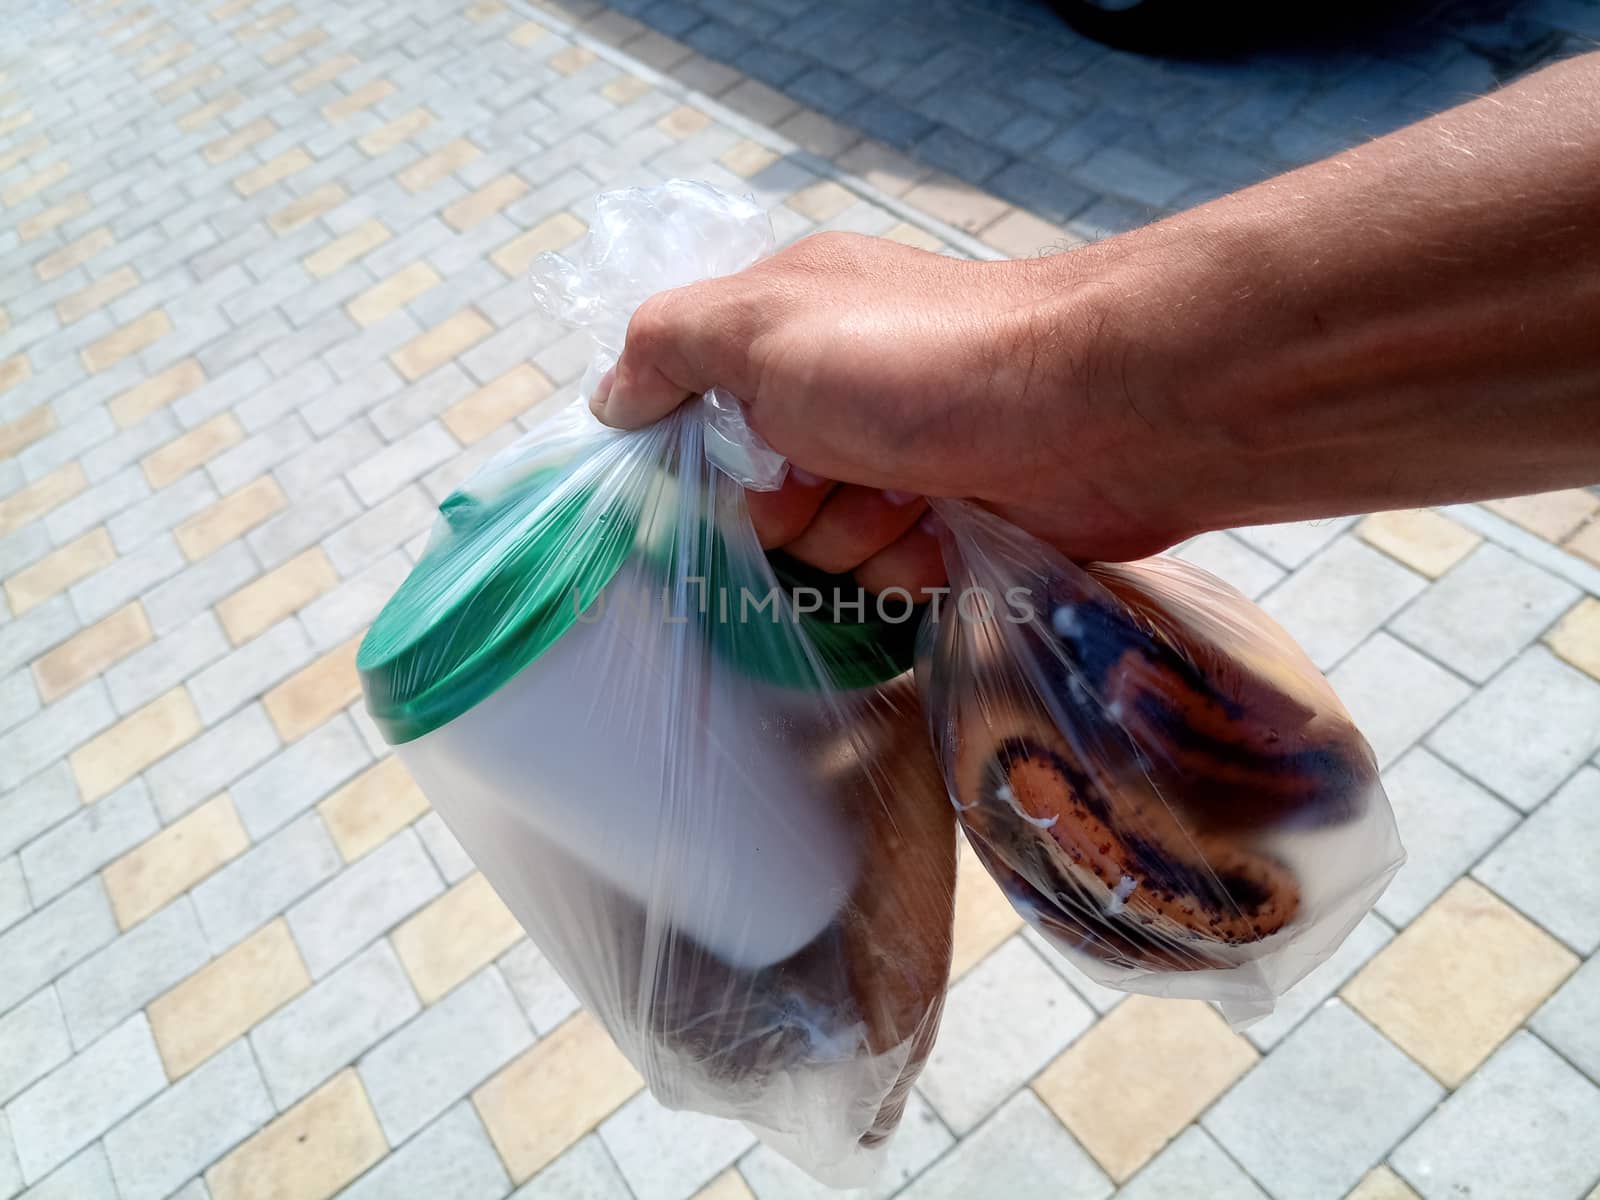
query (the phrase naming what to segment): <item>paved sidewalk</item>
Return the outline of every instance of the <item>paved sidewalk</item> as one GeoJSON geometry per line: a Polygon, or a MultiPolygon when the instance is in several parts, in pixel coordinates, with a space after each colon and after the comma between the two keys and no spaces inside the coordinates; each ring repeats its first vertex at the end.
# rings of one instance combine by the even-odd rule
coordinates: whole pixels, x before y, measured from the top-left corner
{"type": "MultiPolygon", "coordinates": [[[[687,174],[756,192],[785,238],[845,227],[966,254],[1037,250],[1037,218],[865,144],[835,145],[787,112],[782,134],[701,93],[710,61],[607,10],[568,18],[502,1],[40,0],[0,30],[0,946],[0,1198],[456,1198],[783,1199],[821,1194],[736,1125],[660,1110],[485,886],[362,715],[351,659],[363,628],[417,555],[435,504],[472,465],[571,396],[581,346],[533,314],[522,274],[533,253],[580,237],[584,201],[600,188],[687,174]]],[[[980,871],[963,874],[955,978],[941,1040],[875,1195],[1164,1198],[1594,1197],[1600,1173],[1600,568],[1600,497],[1579,490],[1507,504],[1209,535],[1185,551],[1261,598],[1329,672],[1381,754],[1412,859],[1372,919],[1267,1022],[1237,1037],[1202,1006],[1120,998],[1088,984],[1027,935],[980,871]]]]}

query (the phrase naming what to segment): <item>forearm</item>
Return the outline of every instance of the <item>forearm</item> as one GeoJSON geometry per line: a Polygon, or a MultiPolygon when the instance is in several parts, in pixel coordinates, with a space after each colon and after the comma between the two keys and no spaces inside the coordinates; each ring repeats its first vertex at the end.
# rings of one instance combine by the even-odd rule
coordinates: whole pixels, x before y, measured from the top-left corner
{"type": "Polygon", "coordinates": [[[1189,524],[1202,528],[1492,497],[1600,481],[1600,55],[1587,55],[1421,124],[1105,244],[1088,262],[1070,265],[1069,306],[1109,306],[1070,386],[1086,381],[1102,409],[1125,401],[1135,416],[1105,450],[1148,472],[1152,507],[1187,506],[1189,524]]]}

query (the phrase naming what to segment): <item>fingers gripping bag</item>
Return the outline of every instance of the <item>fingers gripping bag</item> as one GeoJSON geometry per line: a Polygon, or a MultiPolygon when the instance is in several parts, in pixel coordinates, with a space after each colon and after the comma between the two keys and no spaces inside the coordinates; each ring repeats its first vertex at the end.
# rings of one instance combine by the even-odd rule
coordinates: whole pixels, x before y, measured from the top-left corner
{"type": "Polygon", "coordinates": [[[1123,990],[1212,1001],[1236,1028],[1269,1013],[1277,997],[1335,951],[1405,860],[1372,752],[1319,671],[1287,634],[1245,597],[1197,567],[1168,556],[1128,564],[1079,566],[987,511],[961,501],[934,500],[951,592],[924,627],[917,671],[936,747],[960,823],[982,861],[1023,916],[1092,980],[1123,990]]]}
{"type": "MultiPolygon", "coordinates": [[[[738,402],[719,394],[633,433],[602,428],[580,397],[499,454],[445,501],[428,549],[368,632],[357,657],[369,711],[473,861],[664,1104],[741,1120],[792,1160],[829,1182],[857,1182],[870,1175],[933,1042],[950,964],[957,838],[911,675],[916,628],[801,600],[820,581],[757,543],[742,486],[776,487],[787,465],[746,428],[738,402]]],[[[617,356],[632,308],[653,292],[742,267],[773,248],[769,222],[759,206],[691,183],[602,195],[591,231],[571,262],[547,255],[535,264],[535,289],[547,312],[592,334],[597,352],[582,394],[617,356]]]]}

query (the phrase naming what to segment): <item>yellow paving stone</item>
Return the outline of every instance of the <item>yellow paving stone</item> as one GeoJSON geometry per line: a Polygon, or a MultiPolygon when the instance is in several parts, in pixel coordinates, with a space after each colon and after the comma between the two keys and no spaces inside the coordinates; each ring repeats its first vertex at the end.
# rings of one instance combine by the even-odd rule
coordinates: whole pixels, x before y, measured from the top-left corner
{"type": "Polygon", "coordinates": [[[1596,679],[1600,681],[1600,599],[1586,597],[1565,615],[1544,639],[1557,654],[1596,679]]]}
{"type": "Polygon", "coordinates": [[[480,873],[474,872],[394,930],[390,939],[423,1004],[430,1005],[515,944],[524,934],[516,919],[480,873]]]}
{"type": "Polygon", "coordinates": [[[983,229],[980,235],[981,241],[1013,258],[1027,258],[1060,252],[1081,244],[1083,241],[1057,226],[1019,209],[1013,209],[983,229]]]}
{"type": "Polygon", "coordinates": [[[470,20],[480,23],[506,10],[503,0],[476,0],[465,8],[464,15],[470,20]]]}
{"type": "Polygon", "coordinates": [[[357,635],[294,674],[267,692],[261,701],[284,743],[292,742],[314,729],[361,696],[361,688],[355,666],[356,653],[363,635],[357,635]]]}
{"type": "Polygon", "coordinates": [[[8,313],[5,308],[0,307],[0,334],[7,332],[11,326],[11,321],[8,313]]]}
{"type": "Polygon", "coordinates": [[[1570,951],[1475,880],[1462,878],[1373,958],[1342,991],[1343,998],[1448,1087],[1456,1087],[1555,990],[1579,963],[1570,951]]]}
{"type": "Polygon", "coordinates": [[[570,45],[550,58],[547,63],[552,69],[563,75],[572,75],[594,62],[597,56],[593,50],[577,45],[570,45]]]}
{"type": "Polygon", "coordinates": [[[1019,929],[1024,923],[978,860],[977,855],[963,839],[955,905],[954,944],[950,977],[953,981],[981,960],[1019,929]]]}
{"type": "Polygon", "coordinates": [[[550,1162],[643,1087],[643,1081],[590,1014],[581,1011],[519,1057],[472,1094],[473,1103],[514,1182],[521,1183],[550,1162]]]}
{"type": "Polygon", "coordinates": [[[23,221],[17,226],[19,237],[24,241],[30,241],[49,232],[64,222],[82,216],[90,210],[90,203],[86,194],[79,192],[23,221]]]}
{"type": "Polygon", "coordinates": [[[176,1081],[310,986],[311,979],[284,918],[279,917],[241,942],[149,1004],[147,1011],[151,1031],[169,1077],[176,1081]]]}
{"type": "Polygon", "coordinates": [[[379,79],[370,81],[355,91],[325,106],[322,111],[324,118],[334,123],[372,107],[395,92],[395,85],[387,80],[379,79]]]}
{"type": "Polygon", "coordinates": [[[534,257],[540,252],[564,248],[586,232],[587,224],[570,213],[561,212],[541,222],[533,228],[502,245],[490,255],[491,261],[511,278],[520,278],[534,257]]]}
{"type": "Polygon", "coordinates": [[[1592,516],[1600,511],[1600,498],[1586,489],[1576,488],[1522,497],[1488,501],[1484,506],[1547,540],[1559,543],[1575,532],[1592,516]]]}
{"type": "Polygon", "coordinates": [[[739,177],[748,179],[778,160],[780,155],[755,141],[750,139],[745,139],[721,155],[718,161],[739,177]]]}
{"type": "Polygon", "coordinates": [[[198,561],[262,523],[287,507],[287,499],[276,481],[269,475],[263,476],[215,502],[178,525],[174,532],[181,550],[190,561],[198,561]]]}
{"type": "MultiPolygon", "coordinates": [[[[120,56],[126,56],[137,52],[150,44],[171,29],[165,23],[161,23],[119,43],[113,51],[120,56]]],[[[126,23],[136,19],[137,15],[118,23],[126,28],[126,23]]]]}
{"type": "Polygon", "coordinates": [[[147,78],[170,66],[193,53],[195,46],[193,42],[183,41],[142,61],[139,65],[136,72],[140,78],[147,78]]]}
{"type": "Polygon", "coordinates": [[[1245,1039],[1230,1031],[1216,1011],[1202,1001],[1176,1001],[1135,995],[1126,999],[1051,1063],[1034,1081],[1034,1090],[1115,1181],[1124,1182],[1253,1065],[1259,1055],[1245,1039]]]}
{"type": "Polygon", "coordinates": [[[192,131],[217,118],[242,102],[243,96],[236,90],[215,98],[178,118],[177,124],[183,131],[192,131]]]}
{"type": "Polygon", "coordinates": [[[115,244],[115,238],[108,226],[100,226],[39,260],[34,268],[41,281],[48,282],[84,263],[115,244]]]}
{"type": "Polygon", "coordinates": [[[396,272],[353,299],[346,306],[351,317],[364,326],[373,324],[409,303],[442,281],[437,273],[427,262],[420,260],[396,272]]]}
{"type": "Polygon", "coordinates": [[[312,165],[313,159],[303,147],[295,147],[275,157],[271,160],[240,175],[233,180],[234,188],[244,197],[248,197],[312,165]]]}
{"type": "Polygon", "coordinates": [[[1421,1200],[1417,1193],[1387,1167],[1380,1166],[1367,1174],[1344,1200],[1421,1200]]]}
{"type": "Polygon", "coordinates": [[[341,204],[349,197],[343,185],[330,181],[303,195],[267,217],[267,224],[275,233],[284,234],[299,228],[341,204]]]}
{"type": "Polygon", "coordinates": [[[1356,530],[1365,541],[1409,567],[1431,578],[1440,577],[1475,548],[1483,540],[1478,534],[1455,521],[1429,509],[1412,509],[1378,513],[1364,519],[1356,530]]]}
{"type": "Polygon", "coordinates": [[[19,111],[0,121],[0,137],[8,136],[17,129],[22,128],[31,123],[35,117],[32,109],[19,111]]]}
{"type": "Polygon", "coordinates": [[[623,74],[612,80],[600,89],[600,95],[618,106],[626,105],[651,90],[651,84],[631,74],[623,74]]]}
{"type": "Polygon", "coordinates": [[[314,277],[323,278],[332,274],[390,239],[391,233],[377,218],[371,218],[350,231],[305,257],[303,264],[314,277]]]}
{"type": "Polygon", "coordinates": [[[902,196],[930,172],[928,168],[880,142],[868,139],[858,143],[837,157],[837,165],[876,188],[895,196],[902,196]]]}
{"type": "Polygon", "coordinates": [[[921,228],[905,222],[899,222],[882,236],[888,239],[919,248],[934,251],[939,250],[942,245],[941,241],[921,228]]]}
{"type": "Polygon", "coordinates": [[[349,1067],[204,1172],[212,1200],[326,1200],[387,1154],[387,1144],[355,1070],[349,1067]]]}
{"type": "Polygon", "coordinates": [[[377,157],[412,137],[430,125],[435,118],[427,109],[419,107],[397,118],[380,128],[361,137],[357,143],[363,151],[370,156],[377,157]]]}
{"type": "Polygon", "coordinates": [[[188,692],[182,686],[169,691],[91,739],[69,755],[69,762],[85,805],[106,795],[197,735],[203,729],[188,692]]]}
{"type": "Polygon", "coordinates": [[[216,604],[216,613],[233,644],[242,645],[282,619],[296,612],[338,584],[339,576],[320,547],[313,547],[234,592],[216,604]]]}
{"type": "Polygon", "coordinates": [[[1595,564],[1600,566],[1600,518],[1596,518],[1583,527],[1562,544],[1566,550],[1595,564]]]}
{"type": "Polygon", "coordinates": [[[154,309],[108,335],[90,344],[81,353],[82,362],[90,372],[99,372],[150,346],[172,331],[170,320],[163,309],[154,309]]]}
{"type": "Polygon", "coordinates": [[[263,116],[238,129],[206,145],[202,152],[208,163],[215,165],[231,159],[250,147],[275,133],[278,127],[270,118],[263,116]]]}
{"type": "Polygon", "coordinates": [[[131,427],[150,414],[192,391],[205,382],[205,374],[195,358],[186,358],[112,399],[108,406],[112,417],[121,428],[131,427]]]}
{"type": "MultiPolygon", "coordinates": [[[[58,507],[87,488],[87,479],[80,464],[75,461],[67,463],[0,501],[0,537],[6,536],[58,507]]],[[[0,453],[0,458],[8,457],[0,453]]]]}
{"type": "MultiPolygon", "coordinates": [[[[57,421],[53,410],[43,404],[30,410],[21,416],[0,426],[0,460],[11,458],[28,446],[57,429],[57,421]]],[[[25,357],[20,356],[0,365],[0,390],[9,385],[6,381],[9,372],[19,376],[12,382],[19,382],[27,377],[27,373],[20,373],[10,364],[19,361],[26,367],[28,361],[25,357]]]]}
{"type": "Polygon", "coordinates": [[[787,198],[785,202],[787,206],[818,222],[824,222],[843,212],[856,202],[857,196],[832,180],[823,180],[806,187],[787,198]]]}
{"type": "Polygon", "coordinates": [[[258,19],[239,28],[233,35],[237,41],[250,41],[286,22],[296,15],[295,10],[292,5],[285,4],[258,19]]]}
{"type": "Polygon", "coordinates": [[[319,803],[318,810],[333,841],[346,861],[354,862],[429,810],[428,802],[399,757],[391,754],[343,786],[319,803]]]}
{"type": "Polygon", "coordinates": [[[56,306],[57,318],[64,324],[70,324],[109,304],[112,300],[137,286],[140,281],[138,275],[131,266],[125,264],[111,273],[59,301],[56,306]]]}
{"type": "Polygon", "coordinates": [[[394,178],[409,191],[418,192],[426,190],[481,156],[482,151],[467,138],[458,138],[443,147],[400,170],[394,178]]]}
{"type": "Polygon", "coordinates": [[[24,180],[13,185],[0,194],[0,200],[8,207],[15,207],[68,176],[72,168],[66,160],[59,160],[24,180]]]}
{"type": "Polygon", "coordinates": [[[225,412],[192,429],[148,455],[140,463],[147,480],[153,488],[163,488],[207,462],[218,454],[243,440],[244,432],[236,418],[225,412]]]}
{"type": "Polygon", "coordinates": [[[546,36],[549,32],[547,27],[535,21],[526,21],[507,34],[507,40],[518,46],[524,47],[533,44],[546,36]]]}
{"type": "Polygon", "coordinates": [[[730,1167],[694,1195],[690,1200],[757,1200],[735,1167],[730,1167]]]}
{"type": "MultiPolygon", "coordinates": [[[[31,362],[25,354],[18,354],[7,360],[0,361],[0,392],[3,392],[27,380],[32,374],[31,362]]],[[[0,445],[4,445],[6,438],[4,433],[0,433],[0,445]]],[[[23,418],[16,422],[9,422],[6,428],[19,423],[27,418],[23,418]]]]}
{"type": "Polygon", "coordinates": [[[161,103],[167,103],[223,77],[223,69],[215,63],[202,66],[156,90],[155,95],[161,103]]]}
{"type": "Polygon", "coordinates": [[[152,641],[153,634],[141,604],[135,600],[95,624],[85,628],[34,661],[31,668],[42,702],[49,704],[92,679],[152,641]]]}
{"type": "Polygon", "coordinates": [[[926,213],[968,232],[975,232],[992,223],[1005,213],[1009,207],[1006,203],[953,176],[939,174],[915,185],[905,193],[906,201],[926,213]]]}
{"type": "Polygon", "coordinates": [[[496,213],[528,191],[528,184],[517,175],[508,173],[488,183],[446,207],[442,214],[445,221],[459,232],[465,232],[496,213]]]}
{"type": "Polygon", "coordinates": [[[669,136],[680,140],[704,129],[711,123],[711,117],[697,109],[687,105],[680,105],[656,121],[656,127],[669,136]]]}
{"type": "Polygon", "coordinates": [[[325,83],[335,79],[358,64],[359,60],[351,54],[343,53],[326,59],[310,68],[291,81],[290,88],[297,94],[303,94],[325,83]]]}
{"type": "Polygon", "coordinates": [[[328,37],[326,31],[319,27],[314,27],[294,37],[286,39],[269,48],[262,53],[263,60],[270,65],[279,65],[318,45],[328,37]]]}
{"type": "Polygon", "coordinates": [[[7,171],[20,162],[41,152],[50,145],[49,139],[43,134],[39,134],[18,146],[0,155],[0,171],[7,171]]]}
{"type": "Polygon", "coordinates": [[[390,356],[395,366],[408,381],[415,381],[450,361],[494,331],[490,322],[474,309],[468,308],[459,312],[408,342],[390,356]]]}
{"type": "Polygon", "coordinates": [[[471,445],[520,415],[553,394],[554,384],[533,365],[525,362],[452,405],[441,414],[441,421],[463,445],[471,445]]]}
{"type": "Polygon", "coordinates": [[[12,575],[4,585],[13,616],[19,616],[115,561],[117,555],[105,526],[99,526],[55,550],[12,575]]]}
{"type": "Polygon", "coordinates": [[[103,869],[102,880],[120,929],[128,929],[151,915],[249,848],[250,842],[228,793],[222,793],[191,811],[103,869]]]}
{"type": "Polygon", "coordinates": [[[211,11],[209,15],[213,21],[218,23],[228,20],[252,7],[256,0],[226,0],[226,2],[211,11]]]}

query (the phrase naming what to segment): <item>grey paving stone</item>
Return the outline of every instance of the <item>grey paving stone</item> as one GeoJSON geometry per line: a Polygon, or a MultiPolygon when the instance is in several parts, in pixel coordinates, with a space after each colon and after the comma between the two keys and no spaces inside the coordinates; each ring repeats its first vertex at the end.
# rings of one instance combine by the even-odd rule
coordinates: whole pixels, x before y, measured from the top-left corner
{"type": "Polygon", "coordinates": [[[1425,579],[1352,537],[1344,537],[1318,553],[1268,595],[1261,606],[1295,638],[1315,664],[1326,671],[1426,587],[1425,579]]]}
{"type": "Polygon", "coordinates": [[[698,1113],[665,1109],[647,1090],[639,1092],[602,1123],[598,1132],[637,1200],[674,1200],[694,1193],[756,1143],[752,1133],[740,1123],[698,1113]]]}
{"type": "Polygon", "coordinates": [[[1013,1092],[1046,1065],[1094,1021],[1094,1013],[1026,943],[1014,938],[982,961],[951,988],[946,999],[939,1037],[918,1086],[943,1121],[960,1136],[972,1130],[1013,1092]],[[1009,1014],[1004,1023],[993,1020],[998,1005],[1009,1014]]]}
{"type": "Polygon", "coordinates": [[[80,621],[85,625],[95,623],[183,569],[186,562],[173,537],[162,533],[131,551],[125,551],[113,563],[71,587],[68,593],[80,621]]]}
{"type": "Polygon", "coordinates": [[[472,977],[366,1055],[357,1068],[382,1127],[391,1144],[398,1144],[436,1118],[459,1098],[532,1043],[533,1036],[502,978],[490,967],[472,977]]]}
{"type": "Polygon", "coordinates": [[[1208,1200],[1270,1200],[1267,1196],[1200,1127],[1191,1125],[1149,1163],[1117,1195],[1120,1200],[1188,1200],[1192,1197],[1204,1197],[1208,1200]]]}
{"type": "MultiPolygon", "coordinates": [[[[21,1200],[121,1200],[102,1145],[97,1142],[88,1146],[23,1194],[21,1200]]],[[[0,1186],[0,1194],[5,1194],[4,1188],[0,1186]]]]}
{"type": "Polygon", "coordinates": [[[1287,1200],[1337,1200],[1435,1105],[1443,1091],[1428,1074],[1336,999],[1329,1001],[1236,1084],[1201,1120],[1205,1128],[1271,1195],[1287,1200]],[[1383,1096],[1383,1104],[1370,1103],[1373,1096],[1383,1096]]]}
{"type": "MultiPolygon", "coordinates": [[[[436,812],[431,811],[415,823],[414,827],[433,860],[448,884],[454,884],[472,872],[474,866],[464,850],[436,812]]],[[[539,1026],[541,1033],[552,1026],[539,1026]]],[[[513,973],[508,969],[508,980],[513,973]]],[[[514,991],[517,986],[513,980],[514,991]]]]}
{"type": "Polygon", "coordinates": [[[350,720],[341,713],[233,783],[229,790],[242,823],[253,840],[259,840],[287,823],[370,763],[372,757],[350,720]]]}
{"type": "Polygon", "coordinates": [[[422,1007],[389,941],[380,939],[256,1026],[249,1037],[269,1089],[279,1109],[285,1109],[420,1012],[422,1007]]]}
{"type": "Polygon", "coordinates": [[[308,496],[294,502],[290,508],[267,521],[247,535],[247,544],[266,570],[280,565],[296,554],[321,540],[330,532],[341,527],[361,513],[361,504],[342,478],[329,481],[308,496]]]}
{"type": "MultiPolygon", "coordinates": [[[[22,616],[0,622],[0,673],[7,673],[25,666],[35,658],[72,634],[79,626],[68,596],[58,596],[35,607],[22,616]]],[[[11,786],[0,781],[0,787],[11,786]]]]}
{"type": "Polygon", "coordinates": [[[41,700],[31,674],[17,673],[0,679],[0,734],[41,711],[41,700]]]}
{"type": "Polygon", "coordinates": [[[149,495],[152,490],[138,466],[130,466],[59,506],[44,519],[45,526],[56,545],[64,544],[149,495]]]}
{"type": "Polygon", "coordinates": [[[35,904],[44,904],[155,833],[161,826],[143,781],[135,779],[26,845],[19,856],[35,904]]]}
{"type": "Polygon", "coordinates": [[[1343,660],[1328,677],[1345,706],[1373,748],[1381,768],[1392,763],[1474,690],[1469,683],[1381,630],[1343,660]]]}
{"type": "Polygon", "coordinates": [[[343,1193],[345,1200],[500,1200],[512,1184],[471,1103],[462,1101],[392,1154],[343,1193]]]}
{"type": "Polygon", "coordinates": [[[1592,958],[1576,971],[1536,1014],[1530,1023],[1535,1032],[1594,1081],[1600,1085],[1600,956],[1592,958]]]}
{"type": "Polygon", "coordinates": [[[52,987],[43,987],[31,997],[0,1017],[0,1105],[68,1059],[72,1053],[72,1046],[55,991],[52,987]]]}
{"type": "Polygon", "coordinates": [[[321,977],[363,946],[443,891],[444,884],[413,831],[406,829],[352,865],[289,910],[288,920],[312,977],[321,977]]]}
{"type": "Polygon", "coordinates": [[[318,651],[322,652],[360,633],[369,625],[409,572],[411,564],[404,554],[395,552],[382,558],[313,602],[300,612],[299,617],[318,651]]]}
{"type": "Polygon", "coordinates": [[[204,964],[210,956],[191,902],[182,896],[64,974],[57,985],[62,1009],[75,1046],[86,1046],[204,964]]]}
{"type": "Polygon", "coordinates": [[[0,1111],[0,1195],[11,1196],[23,1186],[24,1180],[21,1167],[18,1161],[11,1134],[9,1124],[3,1111],[0,1111]]]}
{"type": "Polygon", "coordinates": [[[154,634],[163,639],[207,612],[211,606],[257,576],[260,568],[244,543],[234,541],[173,575],[164,582],[149,589],[141,599],[154,634]]]}
{"type": "Polygon", "coordinates": [[[169,409],[160,409],[115,436],[100,443],[79,457],[79,463],[91,483],[103,482],[152,451],[177,437],[180,431],[176,418],[169,409]]]}
{"type": "Polygon", "coordinates": [[[436,513],[425,492],[414,483],[389,498],[323,540],[323,546],[334,566],[343,576],[348,577],[378,559],[415,534],[432,526],[436,513]]]}
{"type": "Polygon", "coordinates": [[[111,1126],[164,1088],[167,1080],[144,1014],[137,1013],[82,1053],[29,1088],[6,1107],[25,1181],[32,1182],[43,1178],[111,1126]]]}
{"type": "Polygon", "coordinates": [[[1430,749],[1526,812],[1534,808],[1600,745],[1600,684],[1558,659],[1542,646],[1533,646],[1468,701],[1427,739],[1430,749]]]}
{"type": "Polygon", "coordinates": [[[636,1200],[597,1134],[592,1134],[581,1139],[514,1193],[513,1200],[636,1200]]]}
{"type": "Polygon", "coordinates": [[[280,743],[276,733],[260,705],[255,703],[214,726],[146,771],[144,776],[162,820],[168,824],[226,787],[229,783],[274,752],[280,743]]]}
{"type": "Polygon", "coordinates": [[[105,1148],[123,1200],[161,1200],[249,1135],[275,1114],[247,1043],[241,1039],[228,1046],[121,1123],[105,1137],[105,1148]]]}
{"type": "Polygon", "coordinates": [[[187,685],[201,720],[209,725],[250,701],[310,661],[315,654],[298,621],[291,617],[276,624],[227,656],[196,674],[187,685]]]}
{"type": "Polygon", "coordinates": [[[79,791],[69,766],[65,761],[58,761],[13,789],[0,795],[0,855],[9,855],[48,828],[79,811],[79,791]]]}
{"type": "Polygon", "coordinates": [[[320,397],[317,403],[302,414],[316,436],[326,436],[338,430],[353,418],[375,407],[382,401],[405,389],[405,380],[388,361],[379,361],[371,364],[340,383],[331,391],[320,397]]]}
{"type": "Polygon", "coordinates": [[[297,413],[286,417],[224,452],[206,464],[205,470],[221,494],[229,494],[279,464],[302,452],[311,445],[313,438],[305,423],[297,413]]]}
{"type": "Polygon", "coordinates": [[[231,646],[214,614],[207,609],[112,667],[102,676],[118,715],[127,715],[179,684],[205,666],[228,652],[231,646]]]}
{"type": "Polygon", "coordinates": [[[1600,844],[1600,769],[1585,766],[1487,856],[1473,871],[1474,876],[1585,956],[1600,950],[1600,873],[1595,872],[1594,847],[1600,844]]]}
{"type": "Polygon", "coordinates": [[[1514,1035],[1391,1156],[1392,1166],[1428,1200],[1479,1194],[1512,1200],[1552,1200],[1556,1197],[1581,1198],[1600,1173],[1600,1140],[1592,1135],[1600,1126],[1600,1090],[1530,1034],[1524,1031],[1514,1035]]]}
{"type": "Polygon", "coordinates": [[[1393,938],[1393,931],[1378,917],[1368,914],[1349,934],[1333,954],[1281,997],[1272,1013],[1244,1030],[1244,1034],[1263,1052],[1268,1051],[1315,1011],[1393,938]]]}
{"type": "Polygon", "coordinates": [[[1111,1194],[1112,1185],[1090,1158],[1031,1091],[1024,1089],[1011,1098],[986,1121],[900,1194],[908,1200],[956,1200],[985,1194],[995,1180],[1005,1179],[1007,1196],[1020,1200],[1098,1200],[1111,1194]]]}
{"type": "Polygon", "coordinates": [[[369,507],[374,506],[423,474],[454,456],[462,447],[440,423],[430,421],[357,465],[346,476],[358,497],[369,507]]]}
{"type": "Polygon", "coordinates": [[[269,429],[300,406],[316,403],[316,398],[334,386],[335,382],[330,372],[318,361],[313,360],[301,363],[234,407],[233,412],[245,430],[254,434],[269,429]]]}
{"type": "MultiPolygon", "coordinates": [[[[9,576],[42,558],[56,547],[43,524],[32,523],[15,532],[0,539],[0,571],[9,576]]],[[[7,643],[10,628],[19,622],[9,621],[0,627],[0,656],[10,654],[7,643]]],[[[35,615],[45,606],[31,610],[35,615]]]]}
{"type": "Polygon", "coordinates": [[[312,494],[328,480],[339,477],[354,466],[379,452],[383,444],[368,421],[357,418],[274,468],[272,473],[291,501],[303,499],[312,494]]]}
{"type": "Polygon", "coordinates": [[[318,815],[313,811],[257,845],[194,888],[191,894],[202,928],[214,953],[221,953],[341,869],[342,862],[318,815]]]}
{"type": "MultiPolygon", "coordinates": [[[[25,475],[30,481],[41,477],[115,434],[116,428],[108,412],[103,409],[95,409],[21,450],[17,457],[25,475]]],[[[29,358],[34,359],[36,351],[30,349],[29,358]]]]}
{"type": "Polygon", "coordinates": [[[1574,586],[1493,544],[1485,542],[1448,573],[1390,625],[1391,631],[1475,682],[1484,683],[1576,602],[1579,594],[1574,586]]]}
{"type": "Polygon", "coordinates": [[[32,906],[19,858],[14,855],[0,861],[0,932],[9,928],[31,912],[32,906]]]}
{"type": "Polygon", "coordinates": [[[1375,905],[1379,914],[1399,927],[1414,919],[1507,832],[1519,819],[1514,810],[1423,747],[1417,747],[1384,773],[1383,779],[1408,860],[1375,905]]]}
{"type": "Polygon", "coordinates": [[[91,681],[0,736],[0,788],[10,789],[47,767],[111,724],[115,718],[103,685],[97,681],[91,681]]]}
{"type": "Polygon", "coordinates": [[[1301,566],[1353,524],[1357,518],[1344,517],[1334,519],[1245,527],[1231,531],[1233,535],[1287,569],[1292,570],[1301,566]]]}

